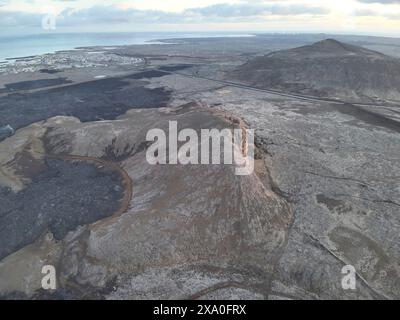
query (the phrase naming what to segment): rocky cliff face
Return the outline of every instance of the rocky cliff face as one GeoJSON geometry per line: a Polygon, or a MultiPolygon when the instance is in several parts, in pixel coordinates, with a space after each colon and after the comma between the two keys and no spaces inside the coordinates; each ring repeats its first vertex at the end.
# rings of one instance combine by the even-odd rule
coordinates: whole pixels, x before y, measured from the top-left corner
{"type": "MultiPolygon", "coordinates": [[[[57,117],[23,129],[1,144],[2,149],[9,145],[30,146],[29,139],[34,139],[42,148],[25,150],[36,162],[43,163],[46,152],[57,155],[69,154],[114,161],[129,175],[133,184],[133,195],[127,211],[79,228],[58,242],[49,234],[0,261],[0,294],[8,295],[14,292],[35,295],[40,287],[41,267],[44,263],[57,266],[60,287],[56,294],[66,297],[83,297],[83,292],[90,297],[123,298],[185,298],[206,296],[211,293],[216,297],[233,296],[264,299],[276,263],[286,242],[287,232],[292,220],[291,210],[287,202],[272,191],[263,165],[258,165],[257,174],[243,177],[234,176],[234,167],[226,165],[196,165],[186,166],[160,165],[152,166],[147,163],[144,148],[136,148],[144,144],[146,131],[151,128],[168,128],[168,120],[177,120],[181,126],[197,129],[206,127],[221,128],[232,125],[227,119],[202,110],[197,109],[169,110],[133,110],[117,120],[83,124],[78,119],[67,117],[57,117]]],[[[13,168],[7,167],[7,179],[1,181],[17,192],[30,184],[31,178],[18,168],[16,161],[13,168]]],[[[8,158],[21,150],[8,151],[8,158]]]]}
{"type": "Polygon", "coordinates": [[[400,60],[380,53],[359,47],[342,43],[335,40],[329,39],[314,44],[294,49],[279,51],[253,59],[238,68],[230,76],[243,82],[262,88],[270,88],[297,93],[322,97],[336,97],[359,101],[367,101],[375,99],[387,99],[400,100],[400,79],[398,75],[400,71],[400,60]]]}

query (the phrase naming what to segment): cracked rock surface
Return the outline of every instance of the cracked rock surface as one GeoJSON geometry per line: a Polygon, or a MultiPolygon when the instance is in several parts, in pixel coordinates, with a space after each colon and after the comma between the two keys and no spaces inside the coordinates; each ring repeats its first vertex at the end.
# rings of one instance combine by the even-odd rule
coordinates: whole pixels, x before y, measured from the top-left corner
{"type": "MultiPolygon", "coordinates": [[[[223,117],[215,115],[198,107],[194,108],[151,110],[147,109],[133,110],[115,120],[92,123],[81,123],[77,118],[57,117],[29,126],[3,142],[2,146],[19,140],[21,146],[29,145],[29,139],[36,139],[38,144],[53,154],[69,154],[102,158],[112,155],[133,180],[133,196],[127,212],[77,229],[61,240],[56,240],[45,235],[32,244],[3,259],[0,263],[0,288],[2,295],[10,295],[16,292],[39,297],[41,263],[57,265],[60,288],[55,294],[62,298],[91,298],[98,297],[114,299],[127,298],[156,298],[225,297],[231,294],[240,298],[265,298],[271,283],[274,266],[281,254],[292,218],[291,209],[285,200],[273,192],[266,179],[262,179],[256,174],[244,177],[235,176],[233,165],[152,166],[147,163],[145,155],[146,149],[138,148],[145,140],[145,134],[149,128],[168,128],[168,120],[176,119],[182,128],[228,128],[232,125],[223,117]],[[27,281],[16,281],[17,277],[27,281]]],[[[18,168],[8,168],[8,188],[18,190],[31,183],[18,168]]],[[[35,161],[44,161],[40,157],[35,161]]],[[[25,152],[35,152],[31,149],[25,152]]]]}
{"type": "MultiPolygon", "coordinates": [[[[148,57],[145,68],[103,67],[61,71],[52,77],[73,80],[72,89],[58,88],[53,96],[60,102],[55,113],[46,104],[41,105],[42,89],[34,93],[38,106],[24,117],[14,116],[11,103],[27,100],[17,95],[2,93],[7,119],[17,130],[13,136],[5,135],[0,143],[0,184],[15,193],[21,192],[32,184],[32,174],[42,168],[45,153],[80,155],[103,159],[119,165],[133,180],[133,196],[125,213],[75,229],[60,240],[45,232],[37,240],[0,261],[0,297],[24,297],[42,299],[84,298],[107,299],[233,299],[400,299],[400,189],[399,185],[400,171],[400,106],[392,101],[380,101],[379,105],[360,105],[330,101],[300,99],[289,95],[284,96],[253,88],[236,87],[228,75],[248,58],[315,42],[314,37],[301,39],[293,35],[279,39],[216,39],[180,40],[178,45],[120,47],[114,50],[120,55],[148,57]],[[149,128],[167,129],[169,120],[177,120],[180,125],[197,129],[233,125],[227,118],[234,115],[256,131],[256,171],[254,175],[238,178],[230,166],[149,166],[145,159],[145,134],[149,128]],[[142,85],[146,92],[160,91],[169,108],[129,110],[149,106],[136,104],[134,97],[142,85]],[[40,291],[41,268],[45,263],[57,266],[60,289],[53,293],[40,291]],[[104,99],[93,101],[102,106],[101,111],[80,108],[90,95],[97,95],[98,86],[90,81],[100,75],[107,75],[104,99]],[[353,265],[357,272],[356,290],[342,290],[342,266],[353,265]],[[122,102],[120,109],[108,109],[107,105],[122,102]],[[84,92],[79,89],[80,81],[89,81],[84,92]],[[123,92],[124,101],[111,99],[123,92]],[[72,104],[77,113],[65,113],[72,104]],[[126,72],[116,80],[111,78],[122,71],[126,72]],[[29,165],[19,159],[18,154],[23,154],[29,165]],[[52,113],[36,113],[41,107],[52,113]]],[[[51,78],[49,74],[19,74],[0,78],[0,84],[51,78]]],[[[398,53],[398,46],[388,47],[368,39],[368,49],[386,49],[388,54],[398,53]]]]}

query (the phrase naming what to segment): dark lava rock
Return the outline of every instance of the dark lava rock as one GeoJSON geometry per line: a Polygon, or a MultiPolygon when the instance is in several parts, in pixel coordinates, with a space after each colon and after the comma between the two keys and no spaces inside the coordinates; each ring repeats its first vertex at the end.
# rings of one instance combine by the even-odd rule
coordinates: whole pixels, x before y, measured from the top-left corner
{"type": "Polygon", "coordinates": [[[123,189],[120,177],[118,174],[107,169],[100,169],[91,164],[79,162],[72,163],[59,160],[47,160],[47,170],[37,175],[29,186],[21,192],[16,193],[4,188],[0,189],[0,260],[8,255],[33,242],[47,230],[51,231],[57,240],[63,239],[69,231],[75,230],[78,226],[89,224],[112,215],[119,208],[123,193],[123,189]]]}
{"type": "Polygon", "coordinates": [[[13,128],[18,129],[26,126],[30,124],[56,116],[73,116],[78,118],[83,122],[102,120],[113,120],[117,117],[124,114],[129,110],[135,108],[158,108],[167,106],[171,93],[163,88],[150,89],[143,86],[133,86],[123,78],[113,78],[94,81],[63,87],[57,88],[26,94],[12,94],[0,98],[0,117],[3,123],[9,123],[13,128]]]}
{"type": "Polygon", "coordinates": [[[43,88],[60,85],[73,83],[71,82],[73,81],[67,80],[67,78],[62,77],[64,78],[45,79],[29,81],[24,81],[13,83],[7,84],[5,85],[5,89],[0,89],[0,93],[4,93],[11,92],[19,90],[31,90],[43,88]]]}
{"type": "Polygon", "coordinates": [[[323,97],[339,97],[353,98],[357,100],[384,99],[400,100],[400,81],[398,75],[400,71],[400,59],[387,56],[378,52],[347,44],[332,39],[328,39],[314,44],[293,49],[274,52],[264,56],[257,57],[244,64],[231,73],[231,77],[260,88],[270,88],[297,93],[323,97]]]}
{"type": "Polygon", "coordinates": [[[4,126],[0,126],[0,141],[11,136],[15,133],[15,131],[10,125],[6,125],[4,126]]]}

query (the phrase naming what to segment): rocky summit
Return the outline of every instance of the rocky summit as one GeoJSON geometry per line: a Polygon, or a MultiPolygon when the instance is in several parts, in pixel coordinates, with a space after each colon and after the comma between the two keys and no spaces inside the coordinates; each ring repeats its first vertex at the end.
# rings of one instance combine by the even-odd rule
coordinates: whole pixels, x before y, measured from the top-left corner
{"type": "Polygon", "coordinates": [[[233,77],[243,82],[262,88],[279,90],[306,95],[330,98],[334,97],[359,102],[367,102],[382,99],[400,100],[400,80],[398,76],[400,72],[400,60],[365,48],[340,42],[332,39],[328,39],[309,45],[292,49],[274,52],[263,56],[257,57],[242,65],[232,72],[233,77]]]}

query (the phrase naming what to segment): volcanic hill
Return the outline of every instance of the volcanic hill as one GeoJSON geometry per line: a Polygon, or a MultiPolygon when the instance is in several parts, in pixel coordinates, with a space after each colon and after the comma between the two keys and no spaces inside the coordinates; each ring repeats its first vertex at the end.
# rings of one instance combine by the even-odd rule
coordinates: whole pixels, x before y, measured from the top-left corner
{"type": "Polygon", "coordinates": [[[377,52],[331,39],[327,39],[314,44],[292,49],[273,52],[264,56],[257,57],[238,67],[230,76],[244,83],[261,88],[268,88],[301,94],[323,97],[349,99],[356,101],[362,101],[382,99],[400,100],[400,60],[377,52]]]}

